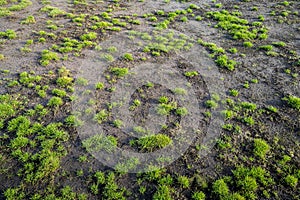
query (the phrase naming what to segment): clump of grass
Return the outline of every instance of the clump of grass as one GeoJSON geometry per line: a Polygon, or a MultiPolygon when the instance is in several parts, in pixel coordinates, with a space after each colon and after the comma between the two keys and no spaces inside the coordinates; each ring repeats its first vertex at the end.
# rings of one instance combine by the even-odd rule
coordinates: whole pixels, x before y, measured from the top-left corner
{"type": "Polygon", "coordinates": [[[116,59],[113,57],[113,55],[106,53],[102,54],[101,53],[100,57],[108,62],[112,62],[116,59]]]}
{"type": "Polygon", "coordinates": [[[12,12],[8,9],[4,7],[1,7],[0,10],[0,17],[4,17],[12,15],[12,12]]]}
{"type": "Polygon", "coordinates": [[[225,197],[228,196],[230,191],[228,186],[226,182],[225,183],[224,179],[220,179],[214,182],[212,187],[213,191],[213,193],[214,193],[221,197],[225,197]]]}
{"type": "Polygon", "coordinates": [[[229,92],[230,95],[236,97],[239,95],[239,91],[235,89],[231,89],[229,92]]]}
{"type": "Polygon", "coordinates": [[[133,101],[133,105],[130,106],[129,110],[133,110],[137,108],[137,107],[141,105],[141,104],[140,100],[136,99],[134,100],[133,101]]]}
{"type": "Polygon", "coordinates": [[[204,18],[200,16],[196,16],[195,19],[196,21],[200,21],[204,18]]]}
{"type": "Polygon", "coordinates": [[[19,82],[28,87],[33,87],[35,82],[37,82],[41,81],[41,76],[35,76],[27,72],[22,72],[21,74],[20,72],[19,78],[19,82]]]}
{"type": "Polygon", "coordinates": [[[73,78],[71,77],[65,76],[61,76],[63,77],[59,77],[56,81],[56,82],[58,86],[66,88],[67,87],[72,85],[73,83],[73,78]]]}
{"type": "Polygon", "coordinates": [[[12,40],[10,39],[15,39],[17,36],[16,32],[13,30],[9,29],[4,32],[0,32],[0,38],[6,38],[12,40]]]}
{"type": "Polygon", "coordinates": [[[99,82],[95,84],[95,89],[100,90],[102,90],[104,87],[104,83],[100,82],[99,82]]]}
{"type": "Polygon", "coordinates": [[[221,67],[223,67],[231,71],[233,71],[235,68],[236,64],[237,63],[233,60],[228,59],[227,55],[223,54],[225,55],[222,55],[218,56],[216,60],[215,59],[216,64],[217,64],[221,67]]]}
{"type": "Polygon", "coordinates": [[[292,175],[287,175],[289,176],[286,176],[284,180],[286,184],[293,188],[295,188],[297,186],[298,182],[298,178],[292,175]]]}
{"type": "Polygon", "coordinates": [[[88,80],[84,78],[80,77],[78,78],[77,78],[75,82],[77,86],[78,85],[85,86],[88,84],[88,80]]]}
{"type": "Polygon", "coordinates": [[[107,110],[104,109],[102,110],[96,114],[95,113],[94,120],[95,120],[100,124],[101,123],[106,120],[107,120],[107,119],[109,115],[109,112],[108,114],[107,110]]]}
{"type": "Polygon", "coordinates": [[[11,95],[7,94],[3,95],[0,95],[0,129],[3,128],[4,124],[4,121],[10,117],[14,116],[17,112],[17,110],[19,106],[20,103],[14,99],[11,95]]]}
{"type": "Polygon", "coordinates": [[[275,107],[273,106],[270,106],[266,107],[267,110],[273,112],[273,113],[277,113],[278,111],[279,110],[275,107]]]}
{"type": "MultiPolygon", "coordinates": [[[[159,98],[159,101],[160,103],[157,108],[157,113],[160,115],[169,115],[171,111],[177,109],[177,103],[174,101],[170,101],[170,103],[168,97],[164,96],[163,96],[159,98]]],[[[182,111],[178,111],[179,113],[182,111]]],[[[182,112],[184,112],[183,110],[182,112]]]]}
{"type": "Polygon", "coordinates": [[[273,46],[271,45],[263,45],[258,48],[261,49],[268,51],[271,51],[273,48],[273,46]]]}
{"type": "Polygon", "coordinates": [[[239,51],[235,48],[230,48],[229,51],[233,54],[237,53],[239,51]]]}
{"type": "Polygon", "coordinates": [[[289,106],[298,110],[299,112],[300,110],[300,98],[292,95],[290,95],[288,96],[283,98],[284,102],[285,100],[289,106]]]}
{"type": "Polygon", "coordinates": [[[187,71],[189,72],[185,72],[184,75],[188,77],[192,77],[197,76],[200,74],[196,71],[187,71]]]}
{"type": "Polygon", "coordinates": [[[129,53],[125,53],[123,56],[124,59],[128,61],[133,61],[134,60],[133,55],[129,53]]]}
{"type": "Polygon", "coordinates": [[[153,200],[172,200],[170,188],[168,186],[164,185],[159,185],[157,190],[154,194],[153,196],[153,200]]]}
{"type": "Polygon", "coordinates": [[[52,90],[52,94],[53,94],[59,97],[65,97],[67,95],[66,91],[60,89],[56,89],[56,88],[52,90]]]}
{"type": "Polygon", "coordinates": [[[212,109],[216,109],[218,107],[218,103],[214,100],[208,100],[205,102],[205,106],[212,109]]]}
{"type": "Polygon", "coordinates": [[[194,4],[190,4],[189,7],[191,9],[195,9],[195,10],[200,8],[200,7],[194,4]]]}
{"type": "Polygon", "coordinates": [[[201,192],[194,192],[192,196],[192,199],[195,200],[205,200],[206,196],[204,192],[200,191],[201,192]]]}
{"type": "Polygon", "coordinates": [[[223,11],[207,12],[207,16],[212,18],[218,21],[218,24],[215,26],[221,28],[227,31],[232,35],[234,39],[251,40],[255,39],[258,37],[258,33],[255,29],[251,29],[248,21],[239,17],[242,14],[238,12],[230,12],[226,10],[221,10],[223,11]]]}
{"type": "Polygon", "coordinates": [[[118,128],[122,127],[123,126],[123,122],[121,120],[117,119],[113,121],[113,125],[118,128]]]}
{"type": "Polygon", "coordinates": [[[50,64],[50,61],[58,61],[59,59],[59,57],[57,53],[47,50],[43,50],[42,53],[41,59],[40,62],[42,66],[46,66],[50,64]]]}
{"type": "Polygon", "coordinates": [[[254,149],[253,151],[254,155],[262,159],[264,159],[266,155],[270,150],[270,146],[269,145],[265,140],[261,139],[254,139],[254,149]]]}
{"type": "Polygon", "coordinates": [[[51,107],[58,107],[62,105],[63,105],[63,100],[59,97],[53,97],[49,100],[47,105],[51,107]]]}
{"type": "Polygon", "coordinates": [[[79,38],[83,41],[89,41],[93,40],[97,38],[97,33],[95,32],[90,32],[86,34],[84,34],[79,38]]]}
{"type": "Polygon", "coordinates": [[[144,136],[140,138],[135,142],[140,148],[144,150],[151,151],[155,149],[156,148],[163,148],[171,144],[172,144],[172,140],[169,136],[162,134],[156,134],[152,135],[144,136]]]}
{"type": "Polygon", "coordinates": [[[113,53],[118,51],[118,50],[115,46],[111,46],[107,48],[107,50],[109,53],[113,53]]]}
{"type": "Polygon", "coordinates": [[[291,5],[290,4],[290,2],[286,1],[284,1],[279,4],[281,4],[285,6],[291,5]]]}
{"type": "Polygon", "coordinates": [[[13,5],[7,9],[11,10],[9,11],[18,11],[22,10],[31,5],[32,5],[32,2],[29,0],[22,0],[17,4],[13,5]]]}
{"type": "Polygon", "coordinates": [[[188,110],[184,107],[180,107],[176,109],[176,114],[180,116],[184,116],[188,114],[188,110]]]}
{"type": "Polygon", "coordinates": [[[176,94],[181,95],[186,95],[187,93],[187,91],[183,88],[176,88],[172,91],[176,94]]]}
{"type": "Polygon", "coordinates": [[[110,69],[111,73],[112,73],[119,78],[126,76],[128,73],[128,68],[124,68],[114,67],[110,69]]]}
{"type": "Polygon", "coordinates": [[[77,116],[73,115],[69,115],[64,121],[67,126],[73,126],[78,127],[82,125],[83,125],[83,123],[80,119],[79,120],[77,116]]]}
{"type": "Polygon", "coordinates": [[[185,176],[179,176],[178,178],[178,182],[181,187],[184,188],[189,188],[190,184],[189,178],[185,176]]]}
{"type": "Polygon", "coordinates": [[[83,146],[90,152],[95,152],[103,150],[108,152],[112,152],[117,146],[118,143],[116,138],[112,136],[106,136],[102,134],[97,134],[93,136],[86,139],[82,141],[83,146]]]}
{"type": "Polygon", "coordinates": [[[59,8],[47,5],[45,6],[40,10],[43,12],[49,13],[48,14],[49,16],[55,18],[53,17],[62,16],[66,14],[67,13],[63,10],[59,9],[59,8]]]}
{"type": "Polygon", "coordinates": [[[279,47],[285,47],[286,45],[286,43],[282,41],[278,41],[280,42],[273,42],[272,45],[279,47]]]}
{"type": "Polygon", "coordinates": [[[250,47],[248,48],[253,47],[253,43],[249,41],[247,41],[242,44],[246,47],[250,47]]]}
{"type": "Polygon", "coordinates": [[[31,15],[29,16],[25,19],[21,21],[21,24],[35,24],[36,22],[35,18],[33,18],[35,17],[31,15]]]}
{"type": "MultiPolygon", "coordinates": [[[[230,60],[226,54],[225,53],[225,49],[221,48],[223,47],[218,47],[216,44],[208,42],[204,42],[202,39],[198,39],[197,43],[198,42],[201,45],[208,48],[209,50],[213,52],[211,55],[211,57],[216,58],[214,61],[218,66],[223,67],[231,71],[233,71],[234,70],[237,63],[233,60],[230,60]]],[[[233,52],[238,51],[234,48],[230,50],[233,52]]]]}

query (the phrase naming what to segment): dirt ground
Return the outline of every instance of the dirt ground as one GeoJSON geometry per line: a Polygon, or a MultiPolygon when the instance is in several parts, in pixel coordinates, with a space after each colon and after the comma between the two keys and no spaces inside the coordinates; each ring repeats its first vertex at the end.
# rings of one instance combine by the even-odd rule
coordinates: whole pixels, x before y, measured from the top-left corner
{"type": "Polygon", "coordinates": [[[244,0],[191,1],[129,0],[100,1],[96,0],[53,1],[41,0],[24,1],[0,0],[0,199],[135,199],[176,200],[193,199],[197,200],[212,199],[228,200],[259,199],[300,199],[300,13],[300,2],[295,0],[288,1],[244,0]]]}

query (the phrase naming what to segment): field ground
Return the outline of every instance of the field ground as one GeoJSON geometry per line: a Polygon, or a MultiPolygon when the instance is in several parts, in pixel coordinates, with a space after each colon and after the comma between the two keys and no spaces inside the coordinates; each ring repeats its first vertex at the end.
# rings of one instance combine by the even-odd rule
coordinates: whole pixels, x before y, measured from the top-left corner
{"type": "Polygon", "coordinates": [[[227,200],[300,199],[300,13],[300,2],[296,0],[285,1],[271,0],[207,0],[203,1],[143,0],[115,0],[111,1],[91,0],[58,1],[42,0],[0,0],[0,199],[16,200],[21,199],[39,200],[66,199],[132,199],[177,200],[192,199],[196,200],[213,199],[227,200]]]}

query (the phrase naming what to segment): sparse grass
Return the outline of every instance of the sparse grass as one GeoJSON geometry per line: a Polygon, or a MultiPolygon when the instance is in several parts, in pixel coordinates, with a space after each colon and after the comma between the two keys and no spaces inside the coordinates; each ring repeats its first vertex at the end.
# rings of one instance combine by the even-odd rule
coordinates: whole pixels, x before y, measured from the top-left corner
{"type": "MultiPolygon", "coordinates": [[[[2,198],[11,200],[26,199],[74,199],[83,200],[94,198],[125,200],[129,198],[165,200],[178,199],[254,200],[259,199],[298,199],[300,171],[298,165],[297,122],[300,105],[299,97],[287,93],[281,94],[283,81],[293,92],[297,86],[299,61],[294,40],[291,36],[295,35],[298,13],[295,1],[285,1],[263,5],[260,1],[243,0],[230,5],[224,1],[220,2],[213,0],[200,6],[185,0],[174,1],[166,0],[162,2],[162,7],[144,14],[131,14],[132,9],[119,0],[94,2],[83,0],[70,1],[67,7],[55,5],[47,0],[42,0],[31,5],[30,0],[0,0],[0,19],[5,22],[0,33],[0,63],[0,173],[3,177],[2,198]],[[111,102],[110,96],[120,91],[117,85],[123,81],[121,77],[137,75],[128,70],[150,62],[161,64],[176,57],[170,67],[185,76],[187,89],[172,84],[171,90],[155,82],[155,72],[145,79],[136,91],[118,102],[111,102]],[[112,164],[111,168],[97,163],[94,157],[88,154],[105,152],[113,155],[118,147],[137,153],[163,153],[175,140],[185,145],[188,136],[184,134],[185,120],[197,126],[190,130],[197,135],[186,152],[172,163],[173,156],[161,155],[149,165],[136,158],[115,160],[105,156],[101,158],[112,164]],[[185,56],[193,46],[201,45],[207,51],[197,52],[197,56],[206,56],[218,66],[227,96],[210,93],[206,80],[209,76],[205,72],[216,74],[211,63],[201,60],[198,68],[191,67],[193,57],[185,56]],[[106,77],[100,82],[90,82],[83,78],[75,78],[73,73],[79,76],[89,58],[104,61],[105,65],[97,66],[94,74],[106,77]],[[215,155],[215,168],[218,178],[202,171],[205,164],[199,152],[206,149],[212,152],[206,156],[215,155]],[[195,92],[202,122],[190,118],[189,91],[195,92]],[[212,114],[220,116],[224,123],[212,128],[222,137],[213,139],[216,144],[203,145],[215,120],[212,114]],[[119,31],[129,32],[122,42],[138,42],[137,46],[129,45],[121,49],[115,42],[109,43],[110,39],[122,35],[119,31]],[[133,124],[127,124],[113,110],[128,105],[133,124]],[[148,125],[157,119],[147,118],[154,108],[161,119],[158,124],[159,132],[154,133],[148,125]],[[276,22],[283,24],[288,34],[278,31],[273,33],[276,22]],[[142,169],[145,164],[145,172],[140,172],[128,179],[128,171],[142,169]],[[102,128],[102,133],[91,127],[85,117],[102,128]],[[76,101],[87,99],[86,107],[77,106],[76,101]],[[285,96],[282,100],[287,106],[278,104],[278,95],[285,96]],[[79,95],[73,94],[77,90],[86,89],[79,95]],[[58,67],[71,65],[72,73],[64,67],[58,67]],[[270,70],[276,73],[269,80],[270,70]],[[189,105],[177,102],[178,97],[189,105]],[[278,84],[274,85],[272,81],[275,76],[278,84]],[[266,89],[266,93],[259,92],[261,88],[266,89]],[[43,7],[36,11],[38,3],[43,7]],[[132,127],[127,135],[128,125],[132,127]],[[12,54],[15,49],[20,51],[12,54]],[[185,34],[177,33],[183,30],[185,34]],[[11,180],[17,180],[13,185],[11,180]],[[23,69],[35,70],[30,72],[23,69]],[[69,13],[62,9],[67,8],[69,13]],[[215,109],[222,108],[220,112],[215,109]]],[[[146,5],[140,0],[134,3],[141,8],[146,5]]],[[[177,147],[171,149],[177,154],[177,147]]]]}

